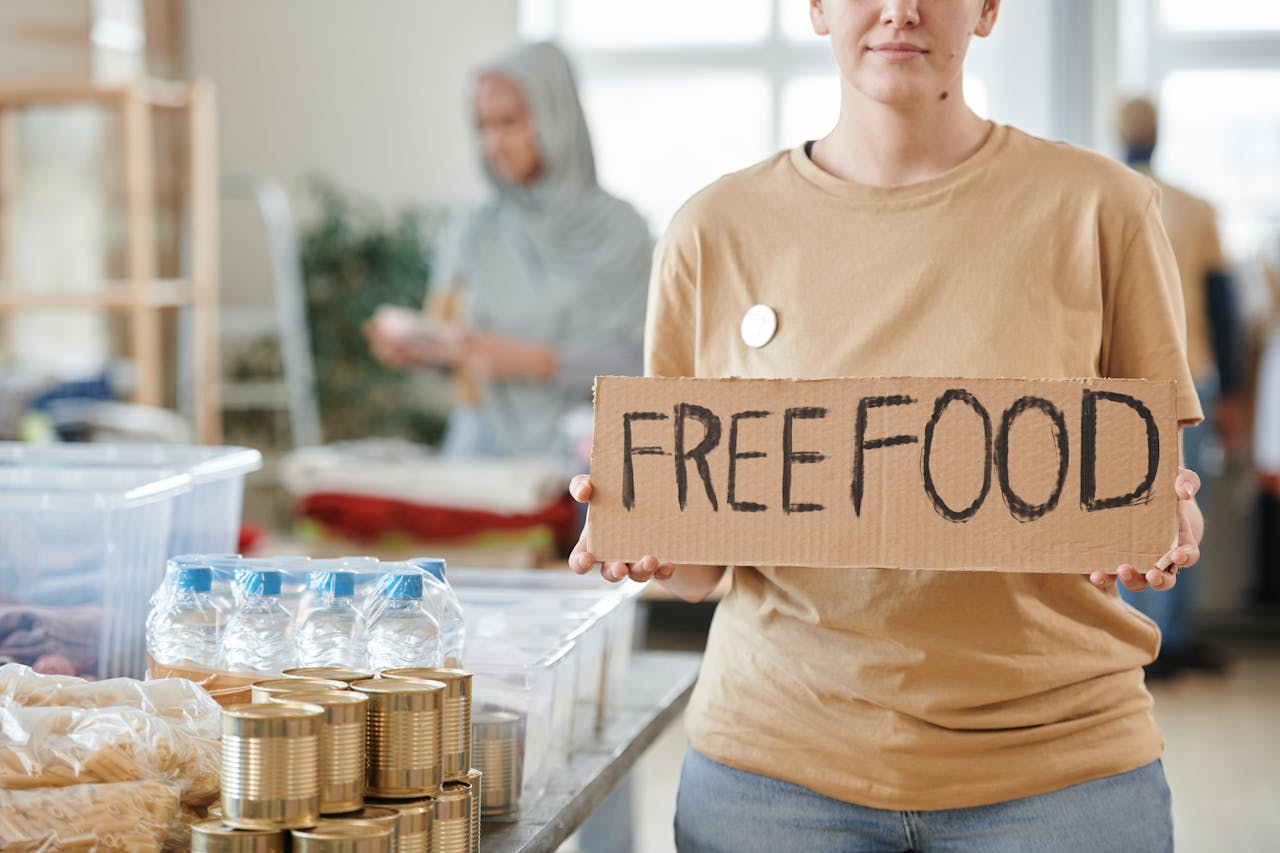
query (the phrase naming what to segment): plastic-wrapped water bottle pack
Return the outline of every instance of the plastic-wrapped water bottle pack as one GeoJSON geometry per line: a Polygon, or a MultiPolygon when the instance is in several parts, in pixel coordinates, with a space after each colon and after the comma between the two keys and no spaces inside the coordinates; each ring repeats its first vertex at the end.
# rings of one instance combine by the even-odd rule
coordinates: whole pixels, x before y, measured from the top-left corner
{"type": "Polygon", "coordinates": [[[331,666],[375,670],[400,667],[461,667],[465,632],[461,607],[447,579],[443,560],[428,557],[390,564],[366,557],[318,560],[302,557],[255,559],[229,555],[183,555],[168,560],[164,582],[152,595],[147,622],[147,646],[150,657],[159,664],[240,673],[276,674],[293,667],[331,666]]]}

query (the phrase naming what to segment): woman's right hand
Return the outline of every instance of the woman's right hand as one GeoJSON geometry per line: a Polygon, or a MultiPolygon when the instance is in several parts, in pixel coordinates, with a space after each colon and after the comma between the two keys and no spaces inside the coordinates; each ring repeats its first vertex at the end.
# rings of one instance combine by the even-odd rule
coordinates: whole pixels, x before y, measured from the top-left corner
{"type": "MultiPolygon", "coordinates": [[[[643,582],[652,579],[669,580],[674,573],[675,566],[669,562],[663,562],[650,554],[633,563],[621,561],[602,563],[600,573],[609,582],[618,582],[629,576],[632,580],[643,582]]],[[[599,562],[589,549],[588,538],[590,515],[568,560],[570,568],[578,574],[586,574],[599,562]]],[[[592,487],[588,475],[577,475],[570,481],[570,492],[573,498],[580,503],[589,503],[592,487]]]]}

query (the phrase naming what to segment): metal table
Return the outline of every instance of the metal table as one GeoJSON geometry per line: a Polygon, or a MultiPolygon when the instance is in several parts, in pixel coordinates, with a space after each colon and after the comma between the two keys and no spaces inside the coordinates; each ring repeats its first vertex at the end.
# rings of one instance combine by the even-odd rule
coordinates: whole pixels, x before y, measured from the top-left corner
{"type": "Polygon", "coordinates": [[[606,722],[603,733],[593,746],[575,752],[567,767],[554,775],[542,797],[522,803],[519,820],[509,823],[484,822],[481,834],[482,853],[552,853],[566,840],[627,773],[660,733],[677,717],[688,701],[701,661],[701,654],[684,652],[637,652],[632,657],[626,692],[621,705],[606,722]]]}

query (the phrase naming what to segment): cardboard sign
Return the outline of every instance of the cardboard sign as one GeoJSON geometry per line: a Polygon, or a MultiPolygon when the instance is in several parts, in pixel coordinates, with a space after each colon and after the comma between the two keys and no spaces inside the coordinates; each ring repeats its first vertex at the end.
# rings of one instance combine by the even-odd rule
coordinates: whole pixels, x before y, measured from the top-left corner
{"type": "Polygon", "coordinates": [[[1121,563],[1150,566],[1172,547],[1176,537],[1176,498],[1173,487],[1178,461],[1175,383],[1128,380],[1043,380],[896,378],[812,380],[675,379],[599,377],[596,384],[589,546],[599,559],[633,561],[648,553],[677,563],[1065,572],[1113,570],[1121,563]]]}

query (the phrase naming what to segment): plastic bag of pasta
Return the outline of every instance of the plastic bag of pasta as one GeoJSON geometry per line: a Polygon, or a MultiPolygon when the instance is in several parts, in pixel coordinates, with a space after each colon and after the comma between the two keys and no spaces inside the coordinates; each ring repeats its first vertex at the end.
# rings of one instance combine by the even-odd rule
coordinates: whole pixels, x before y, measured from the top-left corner
{"type": "Polygon", "coordinates": [[[159,853],[178,811],[178,792],[175,786],[161,781],[144,781],[21,790],[0,790],[0,847],[7,853],[159,853]]]}
{"type": "Polygon", "coordinates": [[[177,784],[184,804],[203,805],[218,797],[220,780],[219,767],[220,754],[218,741],[195,737],[181,727],[170,724],[167,719],[132,707],[82,708],[59,706],[25,707],[0,696],[0,789],[24,789],[65,786],[87,783],[160,780],[177,784]]]}

